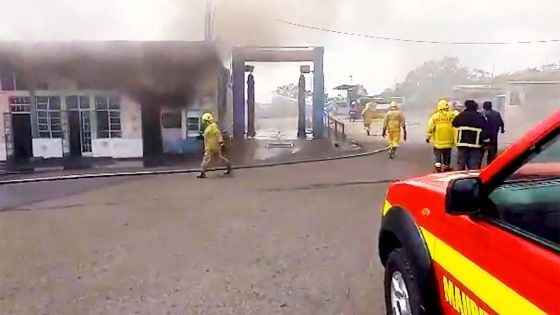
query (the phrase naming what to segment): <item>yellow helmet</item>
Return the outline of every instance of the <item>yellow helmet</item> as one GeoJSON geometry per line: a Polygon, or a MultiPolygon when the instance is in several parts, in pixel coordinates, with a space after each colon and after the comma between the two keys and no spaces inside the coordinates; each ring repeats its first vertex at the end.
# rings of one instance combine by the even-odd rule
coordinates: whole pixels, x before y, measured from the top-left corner
{"type": "Polygon", "coordinates": [[[399,109],[399,106],[397,102],[396,101],[392,101],[389,108],[393,110],[399,109]]]}
{"type": "Polygon", "coordinates": [[[437,110],[441,111],[442,110],[449,110],[449,104],[445,99],[444,101],[443,99],[439,101],[437,105],[437,110]]]}
{"type": "Polygon", "coordinates": [[[210,113],[204,113],[201,118],[203,122],[205,122],[209,123],[213,122],[214,119],[212,114],[210,113]]]}

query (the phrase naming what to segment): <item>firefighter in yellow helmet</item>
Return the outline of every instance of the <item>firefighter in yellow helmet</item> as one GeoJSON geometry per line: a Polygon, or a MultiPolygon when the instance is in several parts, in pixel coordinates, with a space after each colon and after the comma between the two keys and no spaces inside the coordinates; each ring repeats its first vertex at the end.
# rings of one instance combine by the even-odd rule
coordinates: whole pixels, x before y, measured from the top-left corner
{"type": "Polygon", "coordinates": [[[386,134],[388,136],[389,150],[389,156],[392,160],[395,156],[396,151],[399,146],[401,138],[401,133],[400,131],[402,127],[403,133],[403,138],[405,142],[407,139],[407,133],[405,124],[405,120],[404,116],[399,109],[399,105],[393,101],[390,106],[388,111],[385,116],[383,124],[383,130],[382,135],[385,139],[386,134]]]}
{"type": "Polygon", "coordinates": [[[365,107],[361,114],[363,119],[364,127],[367,135],[369,136],[371,132],[371,125],[373,121],[378,115],[376,109],[375,109],[377,105],[375,102],[368,102],[365,107]]]}
{"type": "Polygon", "coordinates": [[[437,110],[430,118],[428,122],[426,142],[433,144],[435,161],[434,165],[437,172],[442,172],[451,170],[451,153],[452,149],[455,145],[455,132],[452,123],[455,117],[454,112],[450,110],[449,103],[445,100],[440,100],[437,105],[437,110]]]}
{"type": "Polygon", "coordinates": [[[224,174],[230,174],[232,170],[229,160],[222,155],[223,138],[220,130],[211,113],[206,113],[202,115],[202,121],[204,128],[203,136],[204,138],[204,154],[202,163],[201,168],[201,173],[196,177],[201,178],[205,178],[207,169],[212,160],[217,159],[221,160],[221,162],[225,164],[227,168],[224,174]]]}

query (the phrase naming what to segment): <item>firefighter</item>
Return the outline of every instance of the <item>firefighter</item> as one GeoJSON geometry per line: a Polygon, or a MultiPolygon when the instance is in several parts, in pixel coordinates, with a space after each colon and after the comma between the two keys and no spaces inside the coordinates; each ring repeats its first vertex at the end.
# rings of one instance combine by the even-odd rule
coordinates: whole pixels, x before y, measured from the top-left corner
{"type": "Polygon", "coordinates": [[[206,178],[206,172],[209,165],[214,159],[219,159],[227,168],[224,174],[231,174],[232,168],[229,160],[222,155],[222,147],[224,143],[222,135],[217,123],[215,122],[211,113],[206,113],[202,115],[202,122],[204,126],[203,139],[204,137],[204,154],[200,174],[196,177],[201,178],[206,178]]]}
{"type": "Polygon", "coordinates": [[[455,132],[452,124],[455,117],[455,115],[450,109],[449,103],[445,100],[439,100],[437,107],[437,112],[431,116],[428,122],[426,143],[432,142],[434,150],[435,163],[434,164],[436,172],[443,172],[451,170],[451,153],[455,143],[455,132]]]}
{"type": "Polygon", "coordinates": [[[467,100],[465,103],[465,108],[453,121],[452,125],[456,128],[457,136],[456,145],[458,149],[457,166],[458,170],[469,170],[480,169],[482,161],[483,145],[489,142],[489,138],[487,128],[487,121],[483,114],[478,112],[478,104],[473,100],[467,100]]]}
{"type": "Polygon", "coordinates": [[[385,139],[386,134],[388,136],[389,152],[389,158],[394,159],[396,151],[399,146],[401,138],[401,134],[400,130],[403,129],[403,138],[405,142],[407,139],[407,133],[405,123],[405,119],[403,115],[399,109],[399,105],[393,101],[390,106],[388,111],[385,116],[383,123],[383,128],[382,135],[385,139]]]}
{"type": "Polygon", "coordinates": [[[498,146],[498,133],[500,130],[502,134],[505,133],[504,127],[504,123],[500,113],[492,109],[492,102],[486,100],[483,104],[483,114],[486,118],[488,125],[488,129],[489,133],[488,135],[490,140],[486,149],[487,159],[487,164],[490,164],[495,158],[497,154],[498,146]]]}
{"type": "Polygon", "coordinates": [[[359,102],[357,101],[352,101],[350,105],[349,114],[349,118],[350,122],[355,122],[358,116],[358,108],[359,102]]]}
{"type": "Polygon", "coordinates": [[[377,113],[375,109],[377,105],[375,102],[368,102],[365,107],[361,114],[363,119],[364,127],[367,135],[369,136],[371,132],[371,125],[373,121],[373,119],[375,119],[377,115],[377,113]]]}

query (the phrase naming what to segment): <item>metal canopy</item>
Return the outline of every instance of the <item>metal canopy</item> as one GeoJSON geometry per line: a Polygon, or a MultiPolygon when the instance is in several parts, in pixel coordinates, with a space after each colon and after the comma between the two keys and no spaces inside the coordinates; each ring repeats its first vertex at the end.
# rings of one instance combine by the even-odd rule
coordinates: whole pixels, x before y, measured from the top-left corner
{"type": "MultiPolygon", "coordinates": [[[[237,52],[243,55],[246,62],[310,62],[314,60],[315,56],[314,47],[290,47],[286,48],[280,47],[246,47],[244,48],[237,48],[237,52]]],[[[234,49],[234,54],[236,53],[234,49]]]]}
{"type": "Polygon", "coordinates": [[[353,85],[343,84],[338,86],[334,88],[332,89],[334,90],[348,90],[352,89],[356,87],[356,85],[353,85]]]}
{"type": "Polygon", "coordinates": [[[234,138],[241,139],[245,137],[246,129],[245,82],[245,62],[313,62],[313,104],[312,108],[313,126],[313,136],[318,138],[323,137],[323,122],[325,95],[324,90],[323,59],[324,51],[324,47],[235,47],[233,50],[232,62],[233,104],[233,130],[234,138]]]}

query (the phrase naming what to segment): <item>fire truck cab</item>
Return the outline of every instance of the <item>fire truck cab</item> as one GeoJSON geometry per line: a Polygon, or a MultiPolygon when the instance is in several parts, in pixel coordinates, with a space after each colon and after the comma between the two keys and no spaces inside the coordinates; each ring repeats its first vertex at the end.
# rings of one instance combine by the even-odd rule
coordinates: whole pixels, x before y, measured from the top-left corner
{"type": "Polygon", "coordinates": [[[497,314],[560,314],[560,111],[556,111],[513,144],[484,170],[433,174],[398,182],[389,186],[382,212],[382,221],[379,237],[379,257],[385,268],[385,300],[388,314],[464,314],[474,315],[497,314]]]}

